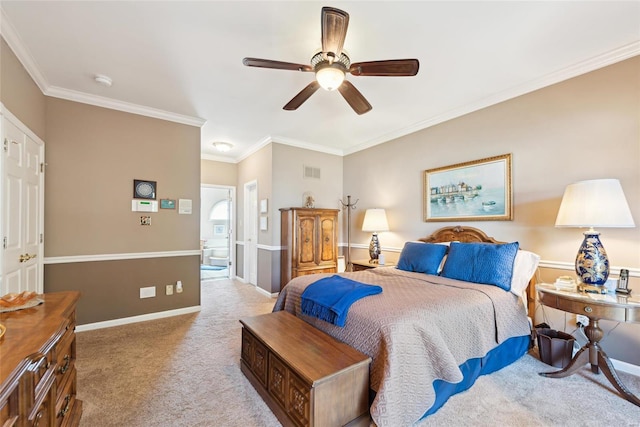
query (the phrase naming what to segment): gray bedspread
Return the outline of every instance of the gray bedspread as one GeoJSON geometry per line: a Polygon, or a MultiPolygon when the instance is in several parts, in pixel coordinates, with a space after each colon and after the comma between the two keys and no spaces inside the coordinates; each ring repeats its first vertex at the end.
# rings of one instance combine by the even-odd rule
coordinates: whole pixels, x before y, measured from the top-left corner
{"type": "Polygon", "coordinates": [[[495,286],[474,284],[441,277],[403,271],[393,268],[378,268],[364,271],[341,274],[359,282],[380,285],[384,291],[380,294],[363,298],[351,305],[345,327],[338,327],[324,321],[302,314],[300,307],[301,294],[307,285],[329,275],[311,275],[295,278],[282,290],[274,307],[274,311],[286,310],[371,357],[370,386],[377,394],[369,411],[377,426],[405,426],[414,424],[433,404],[435,397],[432,382],[438,378],[455,384],[464,378],[458,366],[469,359],[483,357],[492,349],[509,338],[531,334],[524,306],[518,297],[495,286]]]}

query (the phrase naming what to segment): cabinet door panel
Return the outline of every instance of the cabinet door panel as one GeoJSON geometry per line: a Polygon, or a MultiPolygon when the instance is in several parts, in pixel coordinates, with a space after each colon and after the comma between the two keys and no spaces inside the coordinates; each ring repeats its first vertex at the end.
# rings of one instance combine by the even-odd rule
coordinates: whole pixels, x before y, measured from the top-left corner
{"type": "Polygon", "coordinates": [[[315,252],[314,248],[316,247],[316,233],[315,216],[300,216],[298,232],[298,259],[300,266],[304,265],[315,264],[315,252]]]}
{"type": "Polygon", "coordinates": [[[336,226],[334,217],[321,216],[319,219],[321,232],[321,243],[319,247],[320,251],[319,258],[320,262],[335,262],[337,257],[335,250],[337,246],[336,237],[336,226]]]}

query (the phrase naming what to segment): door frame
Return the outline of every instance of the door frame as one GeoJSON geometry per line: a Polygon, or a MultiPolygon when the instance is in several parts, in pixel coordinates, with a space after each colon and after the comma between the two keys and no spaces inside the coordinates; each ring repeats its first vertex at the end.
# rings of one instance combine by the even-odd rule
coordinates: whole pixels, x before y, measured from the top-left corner
{"type": "Polygon", "coordinates": [[[236,224],[237,209],[236,202],[236,187],[234,186],[211,184],[207,184],[201,183],[201,189],[206,188],[221,189],[229,191],[230,197],[230,203],[229,222],[228,239],[229,267],[228,265],[229,278],[232,279],[238,276],[235,274],[236,264],[236,224]]]}

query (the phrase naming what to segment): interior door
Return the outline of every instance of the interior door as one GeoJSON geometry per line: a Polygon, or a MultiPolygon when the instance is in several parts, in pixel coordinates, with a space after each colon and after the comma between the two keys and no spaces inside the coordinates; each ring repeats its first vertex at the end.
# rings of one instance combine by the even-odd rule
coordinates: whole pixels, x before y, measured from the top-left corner
{"type": "Polygon", "coordinates": [[[245,269],[245,278],[248,283],[257,286],[257,266],[258,222],[258,207],[257,182],[255,181],[245,184],[245,199],[244,203],[245,213],[244,217],[245,219],[244,229],[245,245],[244,257],[245,269]]]}
{"type": "Polygon", "coordinates": [[[3,166],[2,171],[3,195],[3,277],[0,294],[24,292],[25,290],[43,293],[42,266],[42,212],[43,170],[44,144],[37,142],[20,129],[15,123],[3,117],[3,166]]]}

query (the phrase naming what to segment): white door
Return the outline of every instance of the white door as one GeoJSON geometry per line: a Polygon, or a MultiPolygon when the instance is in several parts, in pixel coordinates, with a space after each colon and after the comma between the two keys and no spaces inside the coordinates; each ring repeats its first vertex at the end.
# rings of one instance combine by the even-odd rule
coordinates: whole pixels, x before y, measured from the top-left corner
{"type": "Polygon", "coordinates": [[[244,270],[245,276],[245,280],[252,285],[257,285],[257,262],[258,226],[258,201],[257,182],[253,181],[245,184],[244,217],[244,230],[245,244],[244,261],[245,265],[244,270]]]}
{"type": "Polygon", "coordinates": [[[2,171],[3,195],[3,277],[0,294],[21,292],[26,290],[43,293],[42,266],[42,218],[43,208],[42,204],[44,144],[33,139],[5,117],[3,121],[3,166],[2,171]]]}

